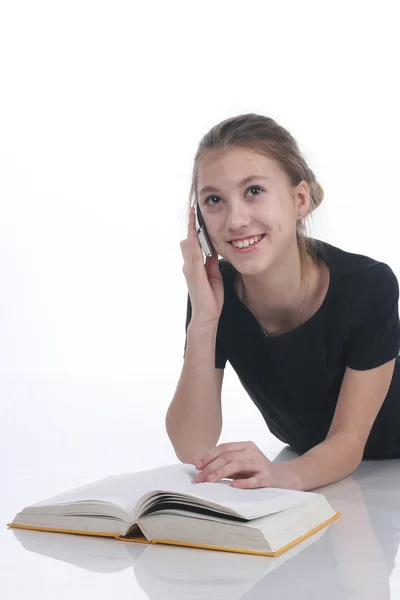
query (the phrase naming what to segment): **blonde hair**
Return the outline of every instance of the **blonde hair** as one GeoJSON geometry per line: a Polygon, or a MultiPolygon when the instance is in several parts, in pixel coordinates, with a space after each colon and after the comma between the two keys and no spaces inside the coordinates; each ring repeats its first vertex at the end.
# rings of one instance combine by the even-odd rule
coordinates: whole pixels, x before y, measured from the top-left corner
{"type": "Polygon", "coordinates": [[[281,126],[272,118],[261,115],[251,113],[241,115],[224,120],[210,129],[200,141],[194,160],[191,185],[187,210],[187,218],[191,207],[196,205],[198,201],[197,191],[199,167],[205,154],[210,151],[243,148],[252,150],[276,161],[285,173],[291,186],[295,187],[303,180],[308,184],[310,199],[310,206],[308,215],[297,221],[296,236],[302,262],[309,256],[316,260],[316,240],[308,236],[310,214],[322,203],[324,192],[313,172],[307,164],[299,149],[297,142],[287,130],[281,126]]]}

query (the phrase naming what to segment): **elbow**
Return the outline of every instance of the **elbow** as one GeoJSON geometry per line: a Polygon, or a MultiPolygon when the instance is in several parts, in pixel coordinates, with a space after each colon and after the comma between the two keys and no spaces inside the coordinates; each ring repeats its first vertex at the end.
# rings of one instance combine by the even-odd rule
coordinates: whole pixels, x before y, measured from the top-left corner
{"type": "Polygon", "coordinates": [[[177,459],[183,464],[189,464],[194,466],[200,459],[202,457],[191,455],[190,453],[184,452],[180,452],[178,451],[174,448],[177,459]]]}
{"type": "Polygon", "coordinates": [[[203,458],[208,451],[215,447],[215,444],[199,444],[196,448],[194,445],[191,447],[187,446],[178,448],[177,445],[173,445],[175,454],[178,459],[181,463],[194,465],[203,458]]]}
{"type": "Polygon", "coordinates": [[[193,453],[193,449],[185,447],[180,447],[171,440],[172,445],[176,456],[179,461],[184,464],[189,464],[194,465],[204,456],[205,452],[203,454],[199,453],[193,453]]]}
{"type": "Polygon", "coordinates": [[[348,456],[347,457],[346,466],[344,475],[345,477],[349,476],[358,468],[362,461],[362,453],[361,456],[357,453],[352,454],[348,456]]]}
{"type": "Polygon", "coordinates": [[[334,435],[328,436],[327,441],[333,442],[335,453],[338,461],[344,465],[345,465],[346,476],[350,475],[362,462],[365,448],[365,442],[357,437],[351,435],[346,432],[339,432],[334,435]]]}
{"type": "Polygon", "coordinates": [[[203,458],[206,453],[217,445],[220,435],[222,427],[222,423],[216,422],[215,426],[210,431],[210,427],[200,425],[194,428],[189,425],[186,428],[182,419],[176,419],[172,411],[168,411],[165,418],[165,426],[167,434],[174,449],[176,456],[180,462],[194,465],[203,458]]]}
{"type": "Polygon", "coordinates": [[[353,472],[361,463],[363,458],[365,447],[365,441],[348,435],[345,435],[343,439],[344,443],[343,445],[349,468],[353,472]]]}
{"type": "Polygon", "coordinates": [[[188,464],[195,464],[203,456],[198,456],[189,448],[184,444],[182,444],[182,440],[180,440],[176,430],[176,426],[174,424],[170,414],[167,412],[165,420],[165,428],[168,436],[177,458],[181,463],[188,464]]]}

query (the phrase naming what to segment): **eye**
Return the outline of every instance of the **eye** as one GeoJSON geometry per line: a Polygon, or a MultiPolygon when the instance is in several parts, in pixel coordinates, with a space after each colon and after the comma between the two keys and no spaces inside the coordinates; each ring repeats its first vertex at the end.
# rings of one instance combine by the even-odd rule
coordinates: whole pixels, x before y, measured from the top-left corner
{"type": "Polygon", "coordinates": [[[261,187],[257,186],[252,186],[248,188],[248,190],[253,189],[251,190],[257,189],[263,191],[263,189],[261,187]]]}
{"type": "Polygon", "coordinates": [[[213,198],[217,198],[217,199],[220,197],[216,196],[210,196],[206,198],[204,202],[204,204],[208,205],[209,204],[208,201],[213,198]]]}
{"type": "MultiPolygon", "coordinates": [[[[261,192],[264,191],[263,188],[262,188],[258,186],[250,186],[246,191],[246,192],[250,190],[260,190],[261,192]]],[[[214,195],[215,196],[209,196],[205,199],[204,204],[209,205],[209,200],[213,199],[215,198],[220,199],[219,197],[214,195]]],[[[217,204],[212,204],[215,205],[217,204]]],[[[258,195],[257,193],[256,195],[258,195]]]]}

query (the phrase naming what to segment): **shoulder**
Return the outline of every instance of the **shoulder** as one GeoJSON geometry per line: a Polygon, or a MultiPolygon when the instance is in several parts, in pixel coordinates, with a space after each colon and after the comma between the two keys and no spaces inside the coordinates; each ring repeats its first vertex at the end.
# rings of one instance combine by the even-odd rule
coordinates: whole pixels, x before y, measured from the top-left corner
{"type": "Polygon", "coordinates": [[[391,292],[398,295],[399,284],[396,276],[391,267],[387,264],[372,257],[357,253],[347,251],[324,242],[319,242],[320,254],[326,261],[333,277],[336,279],[337,283],[341,283],[353,294],[361,294],[370,293],[374,296],[381,296],[391,292]]]}
{"type": "Polygon", "coordinates": [[[346,251],[328,244],[323,243],[326,254],[326,260],[331,272],[333,294],[336,299],[332,305],[334,310],[338,310],[338,305],[345,307],[345,312],[350,319],[349,324],[353,331],[372,323],[377,323],[381,328],[385,322],[395,323],[397,328],[398,316],[399,286],[397,278],[391,267],[385,263],[369,256],[346,251]]]}

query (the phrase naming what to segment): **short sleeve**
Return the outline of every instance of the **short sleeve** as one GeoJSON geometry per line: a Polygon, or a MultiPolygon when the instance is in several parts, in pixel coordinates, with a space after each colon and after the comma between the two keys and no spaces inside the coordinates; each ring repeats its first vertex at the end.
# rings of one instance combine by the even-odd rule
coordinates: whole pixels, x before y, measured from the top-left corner
{"type": "MultiPolygon", "coordinates": [[[[221,342],[221,319],[220,319],[218,327],[216,342],[215,355],[215,368],[225,368],[227,360],[227,357],[223,349],[221,342]]],[[[192,314],[192,310],[190,298],[188,293],[187,300],[187,307],[186,322],[185,326],[186,336],[184,348],[184,353],[183,357],[184,359],[186,354],[187,338],[187,328],[190,323],[192,314]]]]}
{"type": "Polygon", "coordinates": [[[390,267],[383,263],[377,263],[369,268],[363,281],[356,284],[353,291],[354,297],[352,301],[352,325],[346,365],[355,370],[366,370],[378,367],[399,355],[400,343],[399,297],[399,286],[397,278],[390,267]]]}

